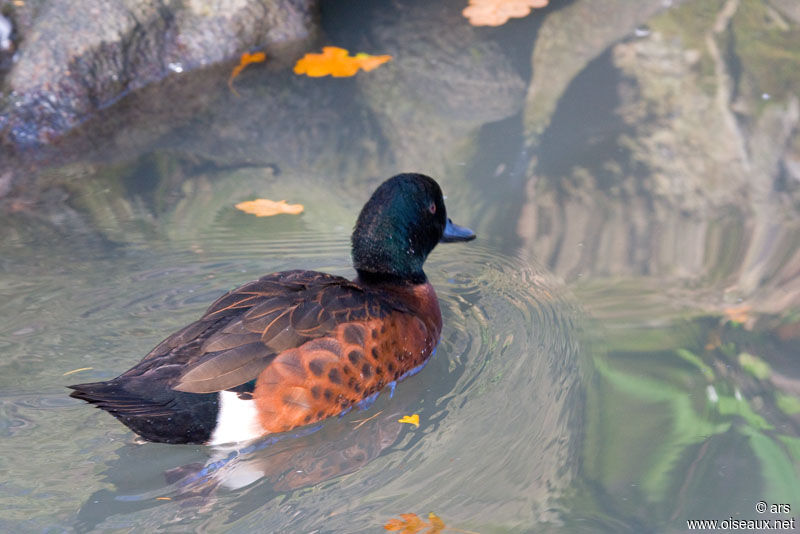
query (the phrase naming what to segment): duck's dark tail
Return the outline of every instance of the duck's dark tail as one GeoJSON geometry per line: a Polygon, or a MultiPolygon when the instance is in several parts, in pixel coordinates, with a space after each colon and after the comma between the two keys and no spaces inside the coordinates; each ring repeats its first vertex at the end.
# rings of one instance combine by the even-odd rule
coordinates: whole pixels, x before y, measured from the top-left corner
{"type": "Polygon", "coordinates": [[[155,390],[134,379],[126,379],[121,377],[110,381],[70,385],[73,390],[70,396],[87,402],[105,410],[142,437],[150,441],[169,443],[207,443],[215,427],[218,410],[218,393],[200,394],[179,392],[166,387],[155,390]]]}

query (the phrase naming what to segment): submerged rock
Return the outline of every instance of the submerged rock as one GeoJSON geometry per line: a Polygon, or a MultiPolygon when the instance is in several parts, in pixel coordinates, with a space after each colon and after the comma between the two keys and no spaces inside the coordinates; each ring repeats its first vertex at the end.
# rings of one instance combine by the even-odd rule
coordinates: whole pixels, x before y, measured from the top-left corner
{"type": "Polygon", "coordinates": [[[35,146],[50,142],[84,120],[95,111],[109,105],[130,91],[166,77],[234,58],[239,53],[254,47],[264,49],[270,54],[279,52],[283,46],[308,38],[314,29],[312,0],[239,0],[221,3],[201,0],[178,3],[126,0],[111,3],[98,0],[77,0],[73,2],[44,1],[39,7],[28,30],[20,39],[17,60],[5,79],[6,91],[0,109],[0,133],[5,141],[17,146],[35,146]]]}
{"type": "Polygon", "coordinates": [[[374,20],[365,31],[368,40],[385,53],[391,54],[396,58],[383,68],[358,79],[359,86],[392,148],[394,160],[399,167],[425,168],[438,175],[445,174],[447,163],[464,157],[465,148],[472,145],[475,134],[481,126],[513,116],[522,108],[525,96],[525,80],[499,42],[489,39],[479,30],[467,24],[462,12],[464,3],[439,2],[403,5],[402,16],[383,10],[375,14],[374,20]]]}

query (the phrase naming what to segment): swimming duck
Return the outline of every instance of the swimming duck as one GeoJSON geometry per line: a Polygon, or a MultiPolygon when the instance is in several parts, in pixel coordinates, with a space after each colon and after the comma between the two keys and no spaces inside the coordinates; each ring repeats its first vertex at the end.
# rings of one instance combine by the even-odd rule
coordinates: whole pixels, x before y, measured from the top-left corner
{"type": "Polygon", "coordinates": [[[395,176],[382,183],[363,207],[352,234],[352,258],[357,275],[354,280],[319,272],[298,270],[273,273],[228,292],[211,305],[201,318],[163,340],[138,364],[113,380],[69,386],[73,396],[102,408],[149,442],[192,443],[215,445],[252,440],[267,434],[283,432],[372,403],[382,389],[422,369],[439,342],[442,320],[437,297],[422,268],[429,253],[440,242],[470,241],[476,236],[471,230],[456,225],[447,217],[441,187],[431,178],[421,174],[408,173],[395,176]]]}

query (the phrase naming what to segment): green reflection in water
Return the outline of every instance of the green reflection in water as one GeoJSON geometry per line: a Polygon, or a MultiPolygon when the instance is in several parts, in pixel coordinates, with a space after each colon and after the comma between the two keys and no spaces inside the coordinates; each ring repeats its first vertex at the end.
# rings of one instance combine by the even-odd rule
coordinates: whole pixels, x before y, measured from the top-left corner
{"type": "MultiPolygon", "coordinates": [[[[794,511],[800,506],[799,450],[795,424],[787,416],[798,399],[770,383],[770,369],[763,360],[740,350],[744,347],[767,347],[766,333],[744,331],[738,324],[712,317],[700,317],[646,329],[620,325],[614,330],[605,330],[608,352],[594,358],[596,373],[587,393],[587,429],[583,460],[586,489],[578,494],[572,504],[579,517],[588,517],[610,529],[658,524],[681,530],[690,518],[760,517],[753,507],[759,501],[790,504],[794,511]],[[636,338],[640,339],[641,349],[636,349],[636,338]],[[716,340],[704,347],[703,340],[716,340]]],[[[790,345],[782,344],[783,351],[791,351],[790,345]]]]}

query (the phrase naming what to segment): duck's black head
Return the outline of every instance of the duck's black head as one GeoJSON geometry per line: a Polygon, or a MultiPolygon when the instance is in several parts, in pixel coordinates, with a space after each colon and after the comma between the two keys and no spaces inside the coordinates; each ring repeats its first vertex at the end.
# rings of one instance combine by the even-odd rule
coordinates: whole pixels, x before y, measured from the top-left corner
{"type": "Polygon", "coordinates": [[[405,281],[413,283],[421,283],[427,281],[422,267],[428,255],[439,242],[469,241],[476,236],[471,230],[455,225],[448,219],[441,189],[433,179],[421,174],[407,173],[394,176],[380,185],[363,208],[358,218],[352,237],[352,254],[355,267],[361,281],[405,281]]]}

